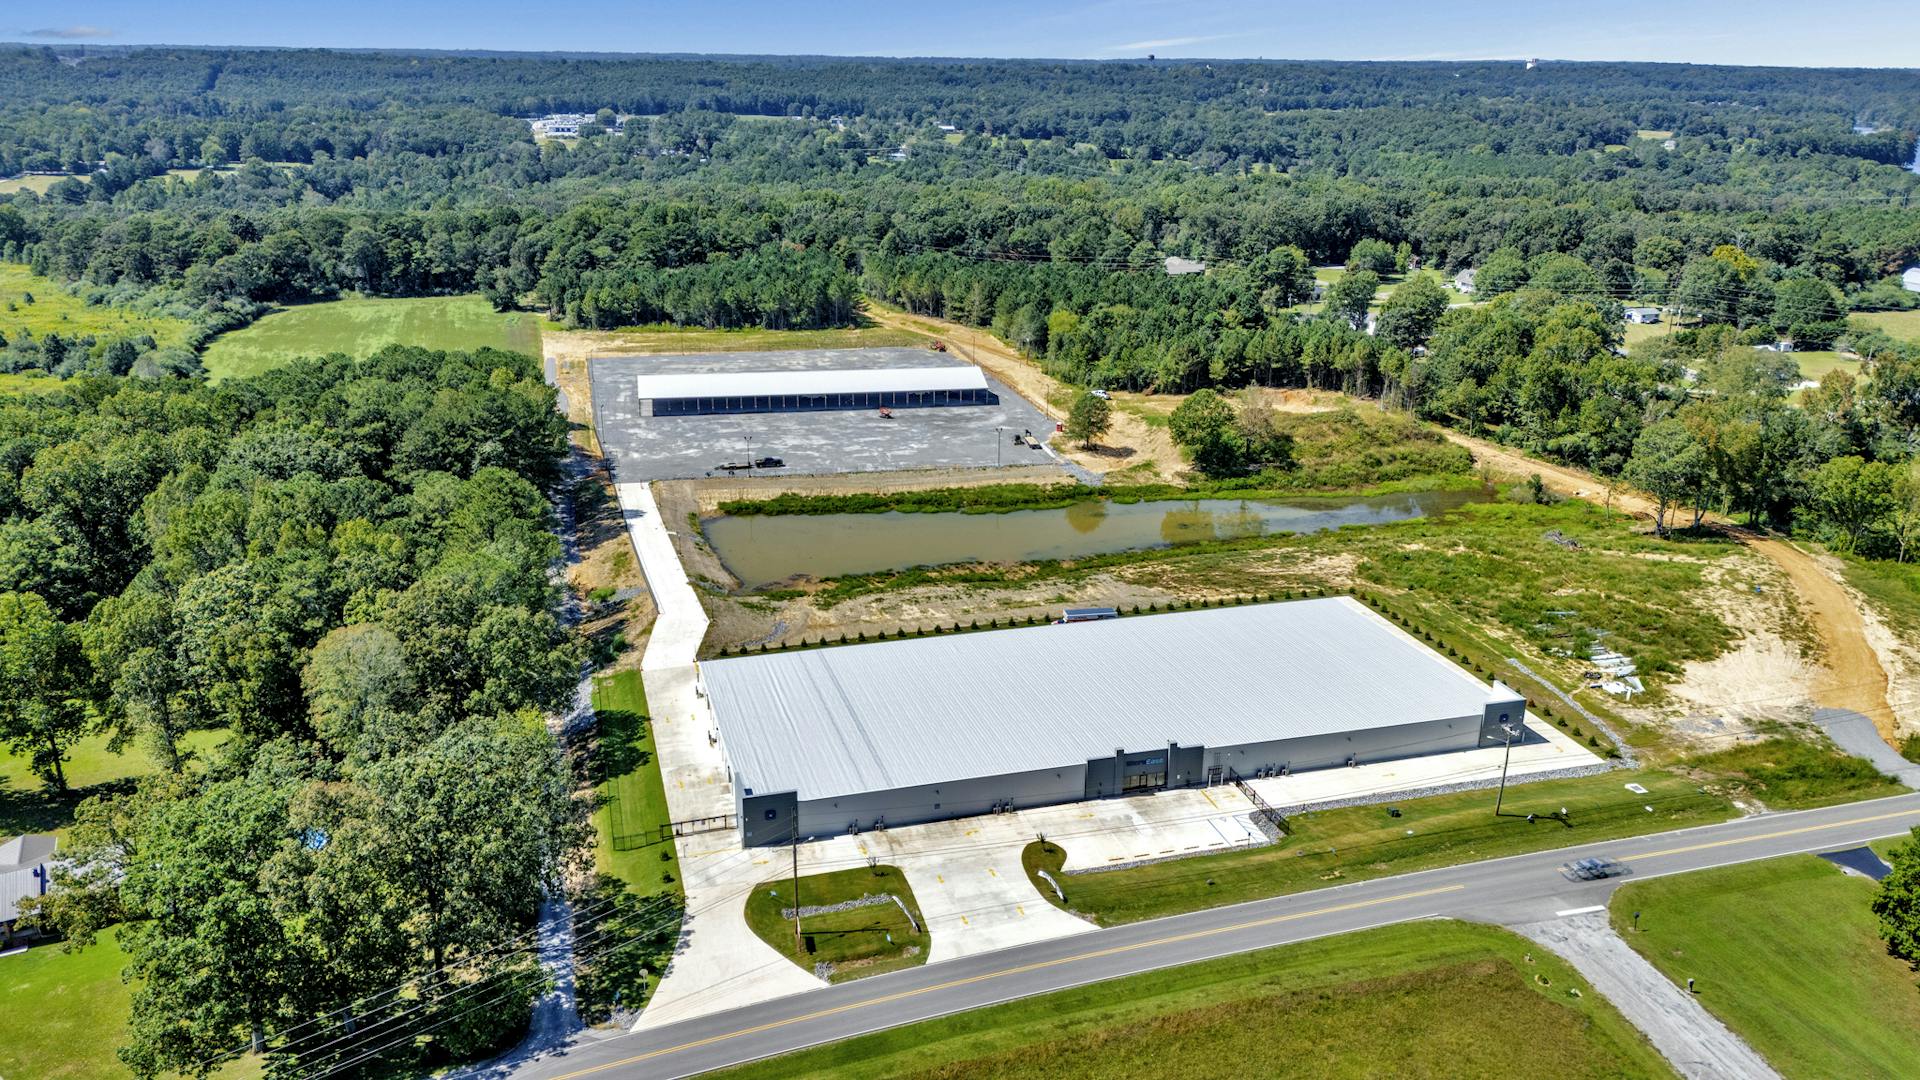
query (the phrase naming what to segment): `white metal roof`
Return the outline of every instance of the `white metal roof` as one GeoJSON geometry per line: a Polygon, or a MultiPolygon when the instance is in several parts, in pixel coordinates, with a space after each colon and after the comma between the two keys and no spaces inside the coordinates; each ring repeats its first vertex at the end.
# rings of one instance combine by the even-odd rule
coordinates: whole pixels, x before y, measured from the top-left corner
{"type": "Polygon", "coordinates": [[[741,786],[763,794],[795,789],[806,800],[1085,763],[1090,758],[1177,744],[1225,746],[1481,716],[1488,701],[1516,699],[1508,690],[1491,688],[1351,598],[1335,597],[720,659],[700,664],[725,749],[741,786]]]}
{"type": "Polygon", "coordinates": [[[639,399],[658,399],[905,392],[947,390],[986,390],[985,374],[976,366],[956,364],[936,367],[651,374],[637,376],[639,399]]]}

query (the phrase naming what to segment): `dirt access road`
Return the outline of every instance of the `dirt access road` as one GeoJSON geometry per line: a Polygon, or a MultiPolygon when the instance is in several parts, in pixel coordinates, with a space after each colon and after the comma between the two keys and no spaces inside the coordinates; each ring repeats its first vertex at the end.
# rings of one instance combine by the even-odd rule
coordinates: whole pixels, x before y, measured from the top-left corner
{"type": "MultiPolygon", "coordinates": [[[[1851,710],[1871,718],[1889,744],[1898,745],[1897,720],[1887,701],[1888,675],[1868,639],[1865,624],[1856,600],[1814,557],[1787,542],[1767,537],[1711,513],[1705,520],[1771,561],[1788,577],[1823,646],[1813,697],[1821,706],[1851,710]]],[[[1497,474],[1521,478],[1537,473],[1549,489],[1594,501],[1607,501],[1625,512],[1650,519],[1654,513],[1653,501],[1629,489],[1616,487],[1609,493],[1607,482],[1583,471],[1539,461],[1484,440],[1442,429],[1448,439],[1471,450],[1476,460],[1497,474]]]]}
{"type": "MultiPolygon", "coordinates": [[[[952,354],[977,365],[1033,403],[1055,421],[1065,420],[1067,388],[1012,348],[987,333],[951,321],[909,313],[869,302],[864,313],[880,326],[908,331],[945,343],[952,354]]],[[[1055,450],[1096,474],[1145,465],[1161,477],[1174,477],[1187,467],[1168,433],[1118,408],[1112,411],[1112,426],[1099,447],[1091,451],[1069,446],[1063,437],[1055,441],[1055,450]]]]}

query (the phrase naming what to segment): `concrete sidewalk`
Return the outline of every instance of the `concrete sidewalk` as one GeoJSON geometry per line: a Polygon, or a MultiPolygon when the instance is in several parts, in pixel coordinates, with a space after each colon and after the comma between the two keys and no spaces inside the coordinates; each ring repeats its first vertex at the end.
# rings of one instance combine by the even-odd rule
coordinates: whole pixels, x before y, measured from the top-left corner
{"type": "MultiPolygon", "coordinates": [[[[650,488],[644,484],[619,484],[617,490],[632,541],[658,611],[641,666],[670,814],[675,822],[719,818],[734,813],[732,791],[709,709],[699,695],[694,659],[709,622],[679,560],[650,488]]],[[[745,898],[758,879],[777,875],[768,865],[768,852],[744,852],[736,829],[722,828],[676,838],[688,908],[676,954],[635,1031],[825,986],[760,940],[745,923],[745,898]]]]}
{"type": "Polygon", "coordinates": [[[1779,1080],[1779,1075],[1762,1057],[1703,1007],[1696,996],[1681,989],[1637,953],[1612,930],[1605,910],[1515,926],[1515,930],[1543,945],[1566,960],[1633,1023],[1687,1080],[1779,1080]]]}

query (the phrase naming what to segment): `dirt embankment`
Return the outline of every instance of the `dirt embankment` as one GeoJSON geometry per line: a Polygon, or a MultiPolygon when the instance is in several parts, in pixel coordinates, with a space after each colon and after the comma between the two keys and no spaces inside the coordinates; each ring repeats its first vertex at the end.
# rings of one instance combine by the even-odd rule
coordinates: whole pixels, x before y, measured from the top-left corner
{"type": "MultiPolygon", "coordinates": [[[[1897,741],[1897,719],[1888,704],[1888,674],[1872,644],[1858,603],[1836,576],[1809,553],[1788,542],[1770,538],[1712,514],[1705,519],[1774,564],[1791,585],[1803,616],[1819,641],[1819,655],[1812,671],[1811,699],[1818,706],[1848,709],[1870,717],[1888,741],[1897,741]]],[[[1521,478],[1537,473],[1548,488],[1612,506],[1632,515],[1652,518],[1655,504],[1643,495],[1608,483],[1584,471],[1542,462],[1483,440],[1449,431],[1446,437],[1472,451],[1477,461],[1497,474],[1521,478]]]]}

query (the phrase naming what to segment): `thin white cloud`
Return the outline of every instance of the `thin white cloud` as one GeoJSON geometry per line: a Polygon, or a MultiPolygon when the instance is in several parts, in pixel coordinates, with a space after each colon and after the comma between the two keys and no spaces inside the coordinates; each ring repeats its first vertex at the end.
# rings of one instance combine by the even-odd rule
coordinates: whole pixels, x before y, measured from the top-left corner
{"type": "Polygon", "coordinates": [[[84,25],[67,27],[25,30],[22,35],[29,38],[64,40],[93,39],[113,37],[114,32],[109,29],[84,25]]]}
{"type": "Polygon", "coordinates": [[[1116,53],[1137,52],[1169,48],[1174,48],[1227,39],[1239,35],[1225,34],[1184,36],[1148,40],[1109,46],[1104,51],[1116,53]]]}

